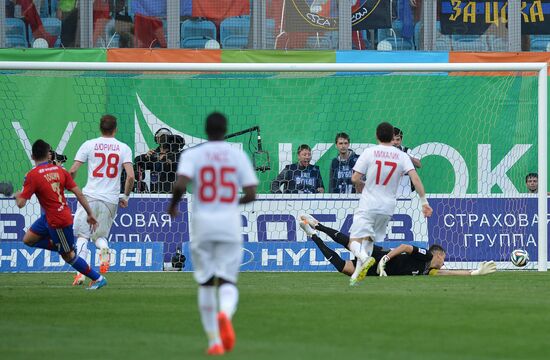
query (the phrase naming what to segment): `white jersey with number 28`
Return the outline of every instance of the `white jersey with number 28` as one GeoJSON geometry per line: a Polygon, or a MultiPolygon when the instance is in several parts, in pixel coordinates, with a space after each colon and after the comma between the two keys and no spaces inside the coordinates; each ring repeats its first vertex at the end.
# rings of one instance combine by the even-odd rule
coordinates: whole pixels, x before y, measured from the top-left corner
{"type": "Polygon", "coordinates": [[[397,190],[401,177],[406,173],[414,169],[412,162],[407,154],[395,147],[387,145],[376,145],[365,150],[358,159],[353,169],[355,171],[366,175],[365,185],[362,193],[357,211],[364,211],[375,214],[393,215],[396,205],[397,190]]]}
{"type": "Polygon", "coordinates": [[[132,153],[130,149],[127,145],[112,137],[100,137],[85,142],[80,148],[75,156],[75,160],[84,163],[88,163],[88,177],[86,185],[83,189],[83,193],[89,197],[118,205],[120,190],[120,178],[124,163],[132,163],[132,153]]]}
{"type": "Polygon", "coordinates": [[[196,147],[183,152],[179,160],[178,173],[191,179],[193,191],[191,218],[193,241],[241,241],[241,221],[238,206],[240,188],[257,185],[258,181],[248,156],[242,151],[233,147],[229,143],[222,141],[210,141],[196,147]]]}

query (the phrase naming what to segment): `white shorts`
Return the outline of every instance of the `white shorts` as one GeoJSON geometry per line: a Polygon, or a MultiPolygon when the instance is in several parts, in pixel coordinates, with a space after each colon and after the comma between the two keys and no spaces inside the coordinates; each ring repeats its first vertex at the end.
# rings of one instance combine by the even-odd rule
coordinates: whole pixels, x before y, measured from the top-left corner
{"type": "Polygon", "coordinates": [[[118,204],[114,204],[99,200],[87,197],[88,202],[96,219],[98,222],[98,228],[92,233],[90,229],[90,226],[87,222],[87,213],[80,203],[78,205],[74,220],[74,232],[77,237],[80,236],[90,239],[94,241],[99,238],[107,238],[118,209],[118,204]]]}
{"type": "Polygon", "coordinates": [[[199,241],[191,241],[190,245],[192,261],[194,269],[194,277],[197,283],[202,284],[206,282],[214,276],[235,283],[237,282],[239,269],[242,262],[243,255],[242,242],[199,241]]]}
{"type": "Polygon", "coordinates": [[[375,242],[383,242],[386,235],[387,226],[391,217],[390,215],[375,214],[360,212],[362,213],[355,213],[353,217],[353,222],[350,231],[350,238],[362,238],[369,237],[373,238],[375,242]]]}

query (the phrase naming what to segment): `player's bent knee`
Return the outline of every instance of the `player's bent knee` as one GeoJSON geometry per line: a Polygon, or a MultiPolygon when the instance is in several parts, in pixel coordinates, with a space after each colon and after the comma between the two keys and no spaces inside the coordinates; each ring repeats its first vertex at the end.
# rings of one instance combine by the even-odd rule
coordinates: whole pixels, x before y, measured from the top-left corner
{"type": "Polygon", "coordinates": [[[354,273],[355,269],[353,262],[348,260],[349,261],[346,261],[344,266],[343,268],[340,272],[346,275],[350,276],[354,273]]]}
{"type": "Polygon", "coordinates": [[[75,252],[72,249],[70,252],[62,253],[60,253],[60,255],[63,259],[65,262],[69,263],[69,264],[75,260],[76,256],[75,252]]]}

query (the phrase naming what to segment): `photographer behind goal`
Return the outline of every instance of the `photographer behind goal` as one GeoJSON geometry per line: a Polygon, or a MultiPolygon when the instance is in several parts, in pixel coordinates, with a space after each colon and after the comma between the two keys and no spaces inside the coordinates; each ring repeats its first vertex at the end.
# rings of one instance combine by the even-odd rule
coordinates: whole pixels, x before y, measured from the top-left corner
{"type": "Polygon", "coordinates": [[[185,145],[185,141],[183,137],[179,135],[174,135],[168,128],[161,128],[155,134],[155,142],[160,146],[150,150],[146,153],[138,156],[134,159],[137,184],[137,192],[162,193],[171,193],[173,183],[176,178],[177,163],[185,145]],[[145,182],[147,170],[149,173],[149,183],[145,182]]]}

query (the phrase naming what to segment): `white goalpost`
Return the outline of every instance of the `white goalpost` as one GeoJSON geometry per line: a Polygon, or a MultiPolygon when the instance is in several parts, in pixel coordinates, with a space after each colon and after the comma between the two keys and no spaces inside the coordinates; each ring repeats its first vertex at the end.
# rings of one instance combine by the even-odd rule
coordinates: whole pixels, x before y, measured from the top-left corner
{"type": "MultiPolygon", "coordinates": [[[[527,205],[518,206],[514,201],[516,197],[528,202],[530,197],[517,190],[524,174],[533,170],[538,173],[538,190],[535,220],[527,222],[536,225],[538,239],[536,244],[537,262],[533,261],[538,271],[548,271],[548,230],[547,226],[548,176],[547,112],[548,82],[547,63],[352,63],[348,64],[336,63],[127,63],[65,62],[0,62],[0,85],[4,82],[6,100],[9,96],[10,86],[21,87],[11,82],[11,76],[62,78],[68,74],[91,74],[81,77],[81,83],[70,85],[82,92],[76,103],[87,125],[72,125],[71,131],[81,131],[80,136],[91,138],[97,135],[93,124],[97,113],[125,111],[128,125],[123,135],[134,143],[132,148],[136,156],[155,145],[147,134],[153,134],[161,128],[183,137],[187,147],[202,142],[200,124],[202,111],[228,108],[235,112],[230,114],[229,118],[244,118],[238,120],[234,132],[244,129],[260,139],[259,130],[261,126],[265,149],[278,154],[273,160],[271,172],[263,173],[267,167],[261,167],[260,204],[247,206],[243,213],[243,233],[249,231],[256,233],[250,236],[251,242],[258,242],[260,238],[271,239],[273,243],[287,239],[286,234],[293,231],[292,237],[299,245],[307,242],[291,224],[299,213],[312,211],[325,216],[323,221],[333,221],[338,229],[346,226],[350,212],[348,208],[356,195],[323,194],[307,195],[300,194],[270,195],[270,182],[285,165],[293,162],[298,143],[312,142],[313,161],[328,169],[330,158],[335,155],[331,136],[349,126],[353,141],[360,151],[369,145],[357,139],[362,139],[364,129],[371,129],[371,125],[356,124],[362,120],[361,115],[383,120],[386,113],[390,113],[388,121],[406,125],[408,120],[395,114],[407,114],[410,107],[411,117],[422,118],[427,110],[417,109],[415,102],[406,103],[408,95],[413,96],[425,81],[417,75],[423,74],[460,76],[460,73],[512,73],[511,77],[532,76],[524,73],[536,73],[536,94],[536,109],[530,109],[536,119],[536,130],[529,117],[521,112],[525,109],[519,98],[513,110],[507,109],[506,98],[498,105],[499,111],[495,116],[490,114],[492,108],[498,106],[481,99],[472,106],[470,113],[483,112],[490,118],[485,124],[481,115],[478,123],[467,130],[460,130],[460,111],[468,106],[467,98],[473,88],[480,97],[485,93],[489,94],[492,86],[521,92],[525,85],[491,79],[482,83],[483,89],[475,89],[478,83],[474,81],[462,92],[457,92],[457,101],[450,100],[446,103],[457,103],[453,116],[446,117],[445,107],[438,108],[440,118],[445,120],[438,123],[438,128],[432,131],[426,128],[430,122],[420,122],[410,125],[410,129],[418,128],[417,132],[408,131],[407,140],[419,144],[414,150],[428,161],[428,155],[434,155],[453,148],[456,144],[443,144],[436,136],[446,128],[453,128],[457,137],[462,137],[462,142],[467,142],[468,137],[477,137],[467,150],[474,154],[444,153],[447,160],[456,155],[455,167],[467,162],[477,165],[477,175],[469,177],[468,168],[462,184],[455,173],[444,177],[445,182],[464,185],[464,189],[430,191],[430,186],[426,186],[427,194],[445,200],[459,192],[457,203],[443,201],[440,208],[434,208],[434,217],[438,216],[437,211],[444,209],[452,214],[454,204],[458,204],[466,220],[471,210],[475,215],[476,197],[501,199],[505,206],[501,209],[516,217],[515,212],[521,213],[527,205]],[[517,138],[525,141],[536,132],[537,164],[522,164],[520,169],[513,170],[510,176],[516,187],[508,193],[505,188],[510,182],[488,181],[488,178],[503,177],[530,147],[525,145],[522,149],[511,140],[509,148],[499,150],[503,160],[496,166],[491,165],[491,151],[489,134],[493,124],[499,123],[499,134],[506,134],[507,121],[520,122],[528,125],[518,125],[517,138]],[[384,100],[391,92],[390,88],[399,86],[399,79],[394,79],[379,99],[374,96],[379,86],[385,86],[381,74],[414,77],[419,87],[412,86],[404,79],[404,90],[399,90],[396,96],[402,99],[400,112],[395,113],[384,100]],[[278,74],[270,78],[295,89],[294,98],[285,100],[285,89],[261,83],[267,74],[278,74]],[[330,115],[325,116],[322,106],[328,96],[349,98],[349,103],[341,104],[337,101],[332,106],[330,115]],[[173,75],[177,82],[159,90],[148,87],[142,92],[144,81],[169,81],[173,75]],[[318,77],[330,80],[322,84],[323,90],[307,96],[310,87],[309,82],[318,77]],[[315,120],[310,126],[296,124],[302,116],[300,108],[315,120]],[[296,106],[295,121],[286,120],[290,113],[284,112],[286,107],[296,106]],[[207,87],[200,84],[188,86],[194,81],[200,81],[198,74],[206,74],[207,87]],[[356,79],[364,75],[367,79],[364,92],[357,94],[362,84],[356,79]],[[262,114],[253,107],[259,107],[270,119],[257,126],[262,114]],[[236,98],[247,93],[239,108],[231,107],[236,98]],[[323,201],[338,207],[338,213],[331,213],[323,201]],[[347,89],[345,84],[348,75],[355,82],[352,89],[347,89]],[[308,96],[316,97],[315,107],[308,108],[308,96]],[[193,123],[192,131],[179,129],[185,123],[193,123]],[[329,117],[348,112],[346,106],[350,109],[348,114],[334,121],[329,117]],[[100,94],[85,89],[87,83],[92,88],[103,89],[100,94]],[[300,93],[304,97],[299,104],[293,102],[300,93]],[[87,119],[87,109],[92,102],[94,106],[87,119]],[[477,190],[482,188],[482,181],[487,181],[487,189],[477,190]],[[275,118],[281,119],[281,124],[272,124],[275,118]],[[278,134],[276,139],[270,138],[270,132],[278,134]],[[136,105],[128,106],[130,96],[136,105]],[[287,127],[289,139],[281,127],[287,127]],[[169,112],[166,107],[174,106],[174,111],[169,112]],[[366,106],[361,105],[362,98],[366,99],[366,106]],[[332,86],[332,81],[336,81],[338,86],[332,86]],[[259,92],[250,87],[258,86],[259,92]],[[247,78],[243,73],[254,75],[247,78]],[[488,170],[482,166],[486,161],[488,170]],[[515,117],[505,117],[513,113],[515,117]],[[485,170],[490,175],[482,175],[485,170]],[[104,101],[95,97],[109,99],[104,101]],[[166,120],[173,114],[172,120],[166,120]],[[422,140],[415,141],[414,136],[422,140]],[[494,190],[495,185],[501,189],[494,190]]],[[[19,111],[16,104],[15,111],[4,110],[2,127],[0,131],[1,141],[12,141],[8,132],[17,129],[16,140],[27,137],[26,131],[35,137],[40,134],[35,121],[27,124],[17,116],[25,117],[25,111],[19,111]]],[[[413,224],[404,234],[414,234],[413,240],[432,244],[435,236],[440,242],[446,231],[465,231],[474,226],[484,227],[483,221],[479,222],[477,213],[470,224],[456,230],[442,229],[443,225],[424,224],[418,232],[413,224]]],[[[137,204],[128,214],[134,227],[140,220],[139,211],[151,211],[162,212],[169,197],[167,192],[162,195],[149,195],[150,191],[144,195],[140,194],[133,199],[137,204]],[[153,205],[144,201],[152,197],[156,200],[153,205]]],[[[184,225],[165,225],[170,234],[152,241],[166,241],[164,248],[164,262],[192,236],[184,225]]],[[[498,236],[491,233],[486,237],[457,237],[458,241],[454,243],[449,242],[456,262],[460,263],[462,258],[470,264],[487,259],[475,257],[460,247],[469,240],[494,244],[498,236]]],[[[264,263],[278,265],[279,253],[277,249],[251,249],[244,249],[252,255],[252,262],[257,261],[253,270],[273,271],[272,267],[262,267],[264,263]]],[[[502,250],[497,251],[503,263],[509,260],[509,250],[513,250],[519,236],[514,233],[506,237],[508,244],[502,245],[505,240],[500,236],[502,250]]],[[[149,230],[161,235],[163,221],[169,221],[159,216],[155,220],[158,226],[149,218],[149,224],[140,228],[140,242],[147,236],[149,230]]],[[[403,214],[407,214],[413,221],[419,220],[414,194],[404,204],[403,214]]],[[[281,259],[289,253],[292,261],[299,262],[306,256],[298,247],[290,251],[281,249],[281,259]]],[[[0,214],[15,214],[15,207],[0,200],[0,214]]],[[[2,175],[17,171],[5,164],[0,166],[2,175]]],[[[431,175],[437,171],[428,166],[428,184],[438,181],[431,175]]],[[[451,82],[441,84],[441,91],[445,90],[447,95],[452,93],[451,82]]],[[[36,210],[24,214],[27,228],[36,210]]],[[[397,235],[388,240],[399,241],[408,241],[407,235],[397,235]]],[[[250,139],[237,140],[242,147],[250,146],[250,139]]],[[[250,149],[250,153],[263,152],[260,142],[258,148],[250,149]]],[[[46,93],[54,90],[46,85],[40,88],[46,93]]],[[[322,264],[320,260],[311,254],[314,264],[322,264]]],[[[488,211],[484,214],[497,218],[498,214],[488,211]]],[[[130,221],[122,219],[120,227],[126,226],[130,221]]],[[[515,96],[516,92],[502,92],[507,96],[515,96]]],[[[514,223],[510,231],[523,227],[514,223]]],[[[437,95],[437,89],[431,89],[430,94],[437,95]]],[[[407,226],[404,221],[395,227],[407,226]]],[[[69,139],[62,138],[64,147],[69,139]]],[[[445,138],[453,142],[452,134],[445,138]]],[[[24,151],[29,151],[28,145],[23,145],[24,151]]],[[[15,240],[15,235],[4,240],[15,240]]],[[[30,169],[30,163],[21,166],[30,169]]],[[[17,172],[12,183],[20,176],[17,172]]],[[[442,224],[451,223],[435,219],[442,224]]],[[[27,160],[27,154],[20,159],[27,160]]],[[[152,176],[148,173],[148,183],[152,176]]]]}

